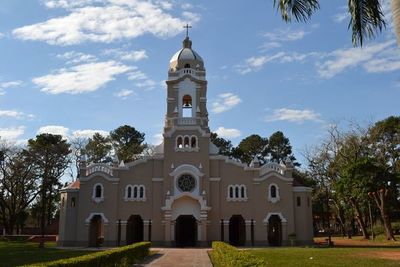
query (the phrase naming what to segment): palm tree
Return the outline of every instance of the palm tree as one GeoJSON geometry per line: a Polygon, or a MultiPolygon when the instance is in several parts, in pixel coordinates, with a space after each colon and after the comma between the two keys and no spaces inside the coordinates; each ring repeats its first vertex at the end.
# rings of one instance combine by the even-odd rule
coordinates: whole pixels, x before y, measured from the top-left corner
{"type": "MultiPolygon", "coordinates": [[[[352,41],[354,46],[362,46],[366,38],[369,39],[373,38],[386,27],[381,5],[379,0],[348,0],[348,11],[350,14],[350,22],[348,27],[352,29],[352,41]]],[[[274,5],[281,13],[282,19],[289,23],[293,17],[297,21],[305,21],[309,20],[313,13],[320,8],[319,0],[274,0],[274,5]]],[[[392,2],[393,17],[399,44],[400,46],[400,0],[391,0],[392,2]]]]}

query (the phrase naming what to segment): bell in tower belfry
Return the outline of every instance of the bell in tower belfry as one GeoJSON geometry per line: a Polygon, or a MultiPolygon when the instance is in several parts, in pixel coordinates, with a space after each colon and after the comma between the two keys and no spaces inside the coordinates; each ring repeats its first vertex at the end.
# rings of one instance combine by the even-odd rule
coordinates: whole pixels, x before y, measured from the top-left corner
{"type": "MultiPolygon", "coordinates": [[[[199,127],[204,131],[209,132],[208,123],[208,114],[206,104],[207,89],[206,72],[204,66],[204,62],[200,55],[193,50],[192,43],[186,31],[186,36],[182,43],[182,48],[172,56],[169,66],[167,85],[167,109],[165,123],[165,131],[169,131],[173,127],[185,127],[190,126],[192,129],[195,125],[199,127]]],[[[184,28],[189,29],[188,24],[184,28]]]]}

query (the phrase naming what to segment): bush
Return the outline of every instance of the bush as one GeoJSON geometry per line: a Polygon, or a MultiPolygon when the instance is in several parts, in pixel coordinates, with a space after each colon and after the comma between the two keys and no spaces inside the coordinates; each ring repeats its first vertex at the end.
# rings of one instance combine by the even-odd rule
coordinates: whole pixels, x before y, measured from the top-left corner
{"type": "Polygon", "coordinates": [[[392,228],[394,234],[400,234],[400,222],[394,222],[391,224],[392,228]]]}
{"type": "Polygon", "coordinates": [[[138,261],[149,255],[149,251],[151,244],[150,242],[142,242],[122,247],[90,254],[82,256],[66,259],[59,260],[55,261],[42,263],[29,265],[24,265],[31,267],[37,266],[38,267],[71,267],[75,266],[96,267],[121,266],[129,266],[138,261]]]}
{"type": "Polygon", "coordinates": [[[381,235],[385,233],[385,229],[384,229],[383,225],[379,224],[373,226],[373,231],[375,235],[381,235]]]}
{"type": "Polygon", "coordinates": [[[234,247],[223,242],[214,241],[212,244],[213,249],[211,253],[211,258],[214,266],[217,267],[259,267],[266,266],[264,259],[258,258],[252,255],[246,251],[240,250],[234,247]]]}

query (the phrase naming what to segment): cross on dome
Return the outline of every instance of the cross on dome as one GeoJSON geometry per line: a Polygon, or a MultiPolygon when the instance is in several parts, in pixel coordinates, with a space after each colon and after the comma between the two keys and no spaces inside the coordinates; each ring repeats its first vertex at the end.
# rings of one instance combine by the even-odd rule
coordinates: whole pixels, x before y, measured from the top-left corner
{"type": "Polygon", "coordinates": [[[187,23],[184,27],[183,25],[183,28],[186,28],[186,38],[188,38],[188,32],[189,28],[191,28],[193,27],[188,24],[187,23]]]}

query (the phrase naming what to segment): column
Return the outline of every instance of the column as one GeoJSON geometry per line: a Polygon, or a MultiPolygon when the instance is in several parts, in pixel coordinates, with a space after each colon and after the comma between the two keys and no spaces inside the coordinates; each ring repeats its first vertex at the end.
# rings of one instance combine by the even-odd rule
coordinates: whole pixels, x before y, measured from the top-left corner
{"type": "Polygon", "coordinates": [[[149,220],[144,220],[143,223],[143,240],[145,241],[149,241],[149,220]]]}
{"type": "Polygon", "coordinates": [[[251,246],[251,220],[246,220],[245,223],[246,235],[246,239],[245,246],[251,246]]]}
{"type": "Polygon", "coordinates": [[[170,237],[171,241],[175,241],[175,231],[176,221],[170,221],[170,237]]]}
{"type": "Polygon", "coordinates": [[[229,220],[224,220],[224,242],[229,243],[229,220]]]}
{"type": "Polygon", "coordinates": [[[282,242],[283,244],[281,245],[287,245],[288,239],[287,226],[287,222],[283,222],[281,223],[282,227],[282,242]]]}
{"type": "Polygon", "coordinates": [[[165,218],[164,222],[165,228],[165,241],[166,245],[170,245],[171,243],[171,216],[170,212],[166,211],[165,212],[165,218]]]}
{"type": "Polygon", "coordinates": [[[121,221],[121,246],[126,245],[126,235],[127,221],[121,221]]]}

